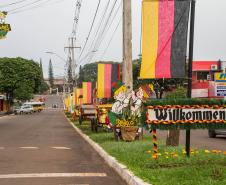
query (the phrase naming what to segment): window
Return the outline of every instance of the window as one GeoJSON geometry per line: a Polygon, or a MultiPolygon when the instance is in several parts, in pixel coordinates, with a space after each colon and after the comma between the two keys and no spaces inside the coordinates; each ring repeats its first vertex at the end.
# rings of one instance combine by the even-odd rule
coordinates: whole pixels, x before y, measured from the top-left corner
{"type": "Polygon", "coordinates": [[[200,71],[198,72],[197,73],[197,80],[207,80],[208,79],[208,75],[210,75],[210,72],[206,71],[200,71]]]}

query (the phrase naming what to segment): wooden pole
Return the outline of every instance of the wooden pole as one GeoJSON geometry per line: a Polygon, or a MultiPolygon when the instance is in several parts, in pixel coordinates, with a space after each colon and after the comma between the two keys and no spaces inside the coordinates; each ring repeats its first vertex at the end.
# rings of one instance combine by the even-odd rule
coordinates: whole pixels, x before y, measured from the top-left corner
{"type": "MultiPolygon", "coordinates": [[[[195,6],[196,2],[195,0],[191,0],[191,5],[190,22],[190,33],[189,50],[189,55],[188,72],[188,86],[187,97],[190,98],[192,97],[192,68],[193,58],[194,34],[195,15],[195,6]]],[[[187,129],[186,132],[186,143],[185,145],[186,149],[187,157],[190,157],[190,129],[187,129]]]]}
{"type": "Polygon", "coordinates": [[[132,55],[132,26],[131,7],[131,0],[123,0],[123,74],[122,72],[123,77],[123,81],[128,88],[129,89],[133,89],[133,74],[132,55]]]}

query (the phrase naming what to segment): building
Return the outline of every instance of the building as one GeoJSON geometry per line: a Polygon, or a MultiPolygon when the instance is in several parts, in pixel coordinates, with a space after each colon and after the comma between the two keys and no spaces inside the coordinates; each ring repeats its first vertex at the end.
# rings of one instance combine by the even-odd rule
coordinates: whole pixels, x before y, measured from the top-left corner
{"type": "MultiPolygon", "coordinates": [[[[64,77],[54,77],[54,86],[56,86],[56,89],[57,87],[59,92],[63,92],[63,91],[66,81],[64,77]]],[[[45,79],[45,81],[50,87],[49,79],[45,79]]]]}
{"type": "Polygon", "coordinates": [[[192,83],[192,97],[204,97],[202,98],[220,97],[218,98],[224,97],[224,86],[225,88],[225,95],[226,93],[226,78],[221,80],[217,79],[219,77],[224,77],[224,73],[226,76],[226,62],[224,61],[195,61],[193,62],[192,83]]]}
{"type": "Polygon", "coordinates": [[[9,105],[7,101],[6,102],[6,97],[4,95],[0,95],[0,113],[4,113],[8,112],[9,108],[9,105]]]}

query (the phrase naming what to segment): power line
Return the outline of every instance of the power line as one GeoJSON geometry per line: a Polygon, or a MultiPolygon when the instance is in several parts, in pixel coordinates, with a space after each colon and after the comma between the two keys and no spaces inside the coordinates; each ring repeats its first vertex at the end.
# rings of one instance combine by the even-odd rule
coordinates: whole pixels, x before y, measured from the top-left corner
{"type": "Polygon", "coordinates": [[[62,1],[66,1],[64,0],[57,1],[55,2],[50,3],[48,2],[53,0],[48,0],[46,1],[41,3],[35,6],[33,6],[29,8],[24,9],[16,11],[12,11],[9,15],[20,13],[28,11],[39,8],[46,6],[51,5],[62,2],[62,1]]]}
{"type": "MultiPolygon", "coordinates": [[[[41,1],[44,1],[42,0],[38,0],[34,1],[30,3],[24,5],[10,10],[8,10],[8,12],[12,12],[16,10],[24,8],[30,6],[34,4],[36,4],[41,1]]],[[[50,1],[52,0],[47,0],[50,1]]]]}
{"type": "Polygon", "coordinates": [[[2,8],[14,5],[25,2],[25,1],[29,1],[27,0],[22,0],[12,3],[0,5],[1,9],[2,8]]]}
{"type": "MultiPolygon", "coordinates": [[[[100,33],[99,33],[95,43],[93,51],[94,51],[98,50],[96,48],[99,41],[103,35],[103,33],[104,33],[106,29],[112,14],[117,2],[117,0],[115,0],[113,5],[108,15],[106,21],[105,19],[104,25],[100,33]]],[[[85,63],[81,61],[80,60],[79,66],[81,63],[81,65],[85,63]]]]}
{"type": "MultiPolygon", "coordinates": [[[[116,5],[117,1],[118,0],[116,0],[107,19],[105,23],[104,28],[103,28],[101,33],[99,35],[94,46],[94,49],[92,50],[98,50],[106,35],[106,34],[109,30],[112,24],[115,19],[114,18],[118,13],[120,8],[122,4],[122,0],[114,15],[112,19],[111,18],[111,22],[110,19],[111,17],[114,9],[116,5]],[[110,25],[109,23],[110,21],[110,25]]],[[[85,64],[90,63],[94,55],[94,54],[91,56],[90,57],[85,64]]],[[[84,63],[85,62],[81,63],[84,64],[84,63]]]]}
{"type": "Polygon", "coordinates": [[[105,55],[113,39],[115,35],[122,20],[122,19],[121,17],[113,33],[109,42],[108,43],[108,44],[100,58],[101,61],[102,59],[105,55]]]}
{"type": "Polygon", "coordinates": [[[87,37],[83,48],[80,54],[79,59],[81,57],[83,53],[88,41],[93,28],[94,23],[96,19],[96,18],[99,8],[101,1],[102,0],[99,0],[98,3],[95,13],[91,26],[87,37]]]}
{"type": "Polygon", "coordinates": [[[96,32],[94,36],[94,38],[90,46],[89,50],[91,50],[92,47],[96,38],[98,33],[99,33],[101,27],[104,22],[103,20],[104,20],[106,14],[110,4],[110,0],[108,0],[108,1],[104,9],[104,11],[101,17],[101,19],[99,23],[99,25],[96,32]]]}

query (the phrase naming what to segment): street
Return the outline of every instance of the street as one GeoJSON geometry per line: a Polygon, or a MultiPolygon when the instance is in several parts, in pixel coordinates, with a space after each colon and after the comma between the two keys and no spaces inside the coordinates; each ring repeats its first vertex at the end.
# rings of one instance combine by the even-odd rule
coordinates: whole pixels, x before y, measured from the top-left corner
{"type": "MultiPolygon", "coordinates": [[[[203,130],[191,130],[191,146],[200,149],[218,150],[226,151],[226,136],[220,136],[220,135],[215,138],[209,138],[207,129],[203,130]]],[[[166,141],[165,140],[167,136],[167,131],[159,131],[158,133],[158,137],[164,141],[166,141]]],[[[185,131],[180,131],[180,143],[181,145],[185,145],[185,131]]]]}
{"type": "Polygon", "coordinates": [[[103,184],[112,185],[121,185],[126,184],[112,169],[105,164],[103,160],[74,130],[65,117],[62,110],[62,102],[59,96],[46,96],[47,101],[46,106],[47,109],[40,113],[35,113],[31,115],[22,115],[2,117],[0,119],[0,185],[82,185],[99,185],[103,184]],[[54,102],[60,105],[58,109],[52,109],[51,106],[54,102]]]}

